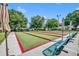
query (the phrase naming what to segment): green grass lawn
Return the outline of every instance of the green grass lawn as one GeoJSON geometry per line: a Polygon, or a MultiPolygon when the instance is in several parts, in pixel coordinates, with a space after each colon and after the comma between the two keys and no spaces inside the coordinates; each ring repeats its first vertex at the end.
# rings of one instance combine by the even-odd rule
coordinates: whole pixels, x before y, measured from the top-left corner
{"type": "Polygon", "coordinates": [[[46,35],[44,34],[40,34],[37,32],[26,32],[29,33],[33,33],[35,35],[46,38],[52,40],[56,39],[57,38],[59,37],[53,36],[46,35]]]}
{"type": "Polygon", "coordinates": [[[5,33],[1,32],[0,33],[0,44],[3,42],[5,33]]]}
{"type": "Polygon", "coordinates": [[[22,32],[18,32],[16,33],[24,49],[26,50],[33,47],[43,44],[48,42],[48,40],[47,40],[33,36],[26,34],[22,32]]]}

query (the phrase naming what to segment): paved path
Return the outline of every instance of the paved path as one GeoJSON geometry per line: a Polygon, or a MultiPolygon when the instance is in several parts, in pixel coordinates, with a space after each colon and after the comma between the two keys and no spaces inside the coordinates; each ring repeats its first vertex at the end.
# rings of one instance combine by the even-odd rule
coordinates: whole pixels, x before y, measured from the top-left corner
{"type": "Polygon", "coordinates": [[[0,56],[6,56],[6,50],[5,43],[5,39],[2,44],[0,46],[0,56]]]}
{"type": "Polygon", "coordinates": [[[8,39],[8,45],[9,51],[9,55],[17,55],[21,54],[21,53],[18,43],[16,39],[15,34],[14,32],[11,32],[7,39],[8,39]]]}
{"type": "Polygon", "coordinates": [[[78,41],[78,45],[77,54],[79,57],[79,33],[78,31],[78,36],[77,37],[78,41]]]}
{"type": "Polygon", "coordinates": [[[64,50],[68,52],[69,53],[66,53],[63,51],[60,53],[60,56],[77,56],[78,51],[79,49],[78,45],[79,39],[79,32],[73,39],[75,40],[73,40],[66,45],[63,50],[64,50]]]}
{"type": "MultiPolygon", "coordinates": [[[[12,55],[16,55],[14,56],[18,55],[22,54],[21,53],[18,43],[16,39],[15,34],[14,32],[11,32],[7,38],[8,44],[8,50],[9,48],[8,52],[10,53],[7,53],[11,56],[12,55]]],[[[0,56],[5,56],[6,55],[5,51],[6,53],[5,46],[5,39],[4,41],[0,46],[0,56]]]]}

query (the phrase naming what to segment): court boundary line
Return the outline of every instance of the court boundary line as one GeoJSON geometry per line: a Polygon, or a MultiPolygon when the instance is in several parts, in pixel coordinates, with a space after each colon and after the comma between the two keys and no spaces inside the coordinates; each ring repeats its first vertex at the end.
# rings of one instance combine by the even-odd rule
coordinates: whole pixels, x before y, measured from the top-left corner
{"type": "Polygon", "coordinates": [[[45,40],[52,41],[54,41],[47,38],[36,35],[32,33],[25,33],[24,31],[24,34],[28,34],[32,36],[44,39],[45,40]]]}
{"type": "Polygon", "coordinates": [[[20,49],[22,53],[24,53],[36,48],[46,44],[50,42],[52,41],[50,41],[46,42],[40,45],[38,45],[34,47],[32,47],[26,50],[24,49],[16,33],[15,34],[16,38],[20,49]]]}

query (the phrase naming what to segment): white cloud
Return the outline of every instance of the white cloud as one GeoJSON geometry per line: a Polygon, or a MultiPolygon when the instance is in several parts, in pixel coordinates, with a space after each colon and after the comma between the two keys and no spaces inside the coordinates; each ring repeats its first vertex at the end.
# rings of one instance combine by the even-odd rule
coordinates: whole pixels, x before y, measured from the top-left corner
{"type": "Polygon", "coordinates": [[[18,6],[16,10],[17,10],[23,13],[26,13],[26,10],[23,8],[19,6],[18,6]]]}
{"type": "Polygon", "coordinates": [[[75,9],[78,10],[79,10],[79,6],[78,8],[75,9]]]}

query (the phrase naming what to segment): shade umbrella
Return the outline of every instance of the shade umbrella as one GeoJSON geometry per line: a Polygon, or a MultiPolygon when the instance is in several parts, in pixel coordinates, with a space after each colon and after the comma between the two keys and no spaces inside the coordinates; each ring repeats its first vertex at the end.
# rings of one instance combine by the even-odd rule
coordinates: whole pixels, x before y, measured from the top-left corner
{"type": "Polygon", "coordinates": [[[8,57],[8,51],[7,38],[7,32],[10,32],[9,19],[8,8],[7,9],[8,4],[4,3],[2,3],[0,4],[1,10],[1,21],[0,19],[1,23],[2,31],[5,32],[6,45],[6,54],[8,57]]]}
{"type": "Polygon", "coordinates": [[[9,32],[10,30],[9,21],[8,8],[7,9],[8,4],[4,3],[3,5],[2,3],[2,9],[1,7],[2,11],[1,9],[2,18],[2,22],[3,32],[9,32]]]}

